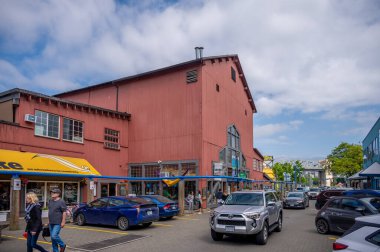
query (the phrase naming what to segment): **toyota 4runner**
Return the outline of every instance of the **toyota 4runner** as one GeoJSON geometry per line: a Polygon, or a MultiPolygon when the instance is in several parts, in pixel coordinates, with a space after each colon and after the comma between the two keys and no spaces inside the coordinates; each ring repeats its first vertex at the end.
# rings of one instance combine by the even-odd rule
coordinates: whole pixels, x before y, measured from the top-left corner
{"type": "Polygon", "coordinates": [[[283,213],[282,208],[282,202],[277,197],[274,191],[241,191],[232,193],[226,200],[223,205],[213,210],[210,214],[209,222],[211,229],[211,236],[214,241],[222,240],[224,235],[230,236],[237,235],[253,235],[257,244],[263,245],[267,243],[268,236],[271,231],[275,231],[280,232],[282,228],[283,213]]]}

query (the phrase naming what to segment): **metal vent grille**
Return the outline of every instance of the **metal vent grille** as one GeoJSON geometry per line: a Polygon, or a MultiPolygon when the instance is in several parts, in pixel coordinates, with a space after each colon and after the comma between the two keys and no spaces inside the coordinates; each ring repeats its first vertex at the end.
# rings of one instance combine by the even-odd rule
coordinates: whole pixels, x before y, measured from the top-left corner
{"type": "Polygon", "coordinates": [[[193,71],[188,71],[186,74],[186,79],[187,83],[192,83],[197,82],[197,70],[191,70],[193,71]]]}

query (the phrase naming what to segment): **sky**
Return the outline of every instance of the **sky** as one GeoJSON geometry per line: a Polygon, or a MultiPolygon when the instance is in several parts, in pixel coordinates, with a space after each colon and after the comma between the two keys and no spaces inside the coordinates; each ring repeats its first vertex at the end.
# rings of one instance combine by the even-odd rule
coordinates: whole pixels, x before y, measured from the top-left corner
{"type": "Polygon", "coordinates": [[[254,147],[259,149],[263,155],[274,156],[275,161],[298,159],[305,160],[323,159],[342,142],[360,144],[380,115],[380,0],[361,0],[320,0],[310,1],[298,0],[284,1],[261,0],[159,1],[131,1],[96,1],[2,0],[0,11],[0,92],[17,87],[49,95],[145,72],[195,59],[194,46],[204,46],[203,56],[238,54],[241,63],[258,111],[254,116],[254,147]]]}

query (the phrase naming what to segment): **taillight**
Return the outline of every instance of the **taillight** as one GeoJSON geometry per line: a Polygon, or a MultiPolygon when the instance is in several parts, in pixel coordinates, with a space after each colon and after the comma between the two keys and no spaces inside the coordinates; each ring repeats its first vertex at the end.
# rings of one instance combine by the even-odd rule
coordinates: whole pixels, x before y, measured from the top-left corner
{"type": "Polygon", "coordinates": [[[348,247],[347,245],[335,242],[333,244],[333,250],[342,250],[348,248],[348,247]]]}
{"type": "Polygon", "coordinates": [[[171,207],[170,204],[166,204],[163,208],[165,210],[171,209],[169,208],[171,207]]]}

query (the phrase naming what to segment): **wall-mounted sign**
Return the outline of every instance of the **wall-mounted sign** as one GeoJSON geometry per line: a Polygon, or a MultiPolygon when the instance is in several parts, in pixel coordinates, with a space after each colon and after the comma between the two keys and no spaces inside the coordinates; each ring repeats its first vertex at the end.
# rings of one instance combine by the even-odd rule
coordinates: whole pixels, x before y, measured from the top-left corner
{"type": "Polygon", "coordinates": [[[21,179],[17,178],[13,179],[13,190],[17,191],[20,190],[21,190],[21,179]]]}
{"type": "Polygon", "coordinates": [[[92,179],[90,182],[90,190],[94,190],[95,186],[95,183],[92,179]]]}
{"type": "Polygon", "coordinates": [[[213,163],[213,175],[216,176],[224,176],[225,174],[224,175],[223,163],[213,163]]]}

